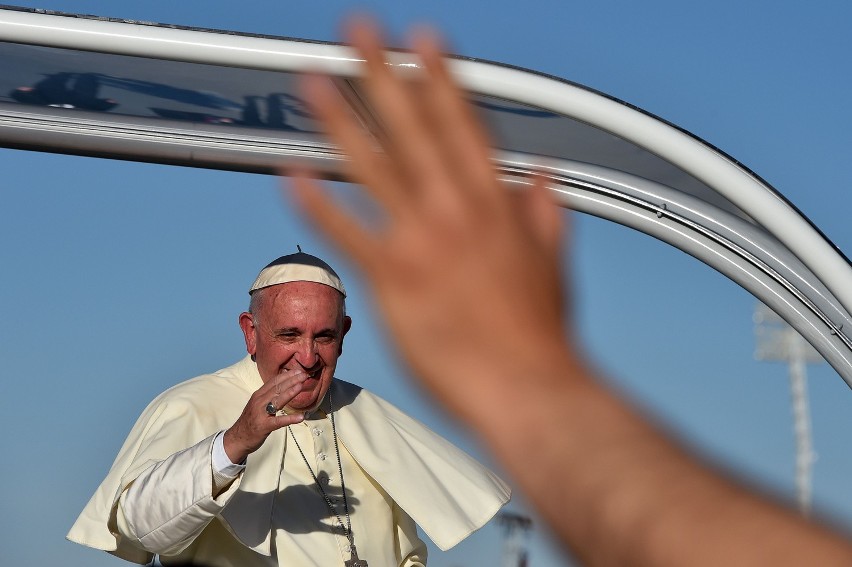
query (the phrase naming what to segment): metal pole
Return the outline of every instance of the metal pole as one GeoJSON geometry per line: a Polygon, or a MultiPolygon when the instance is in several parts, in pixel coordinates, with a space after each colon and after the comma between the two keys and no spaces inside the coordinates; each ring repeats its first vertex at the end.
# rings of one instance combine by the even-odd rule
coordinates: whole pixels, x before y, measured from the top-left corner
{"type": "Polygon", "coordinates": [[[754,312],[755,334],[757,340],[756,359],[761,360],[786,362],[788,366],[793,420],[793,427],[796,451],[795,462],[795,481],[798,506],[803,516],[809,516],[811,511],[812,497],[812,471],[816,456],[813,447],[811,422],[807,389],[807,377],[806,364],[824,361],[821,356],[791,327],[773,311],[764,305],[758,304],[754,312]]]}
{"type": "Polygon", "coordinates": [[[811,505],[812,469],[815,460],[812,441],[812,432],[807,389],[807,379],[804,341],[798,334],[791,330],[789,367],[792,408],[794,423],[794,431],[796,447],[796,472],[795,477],[797,492],[797,499],[801,513],[806,517],[810,515],[811,505]]]}

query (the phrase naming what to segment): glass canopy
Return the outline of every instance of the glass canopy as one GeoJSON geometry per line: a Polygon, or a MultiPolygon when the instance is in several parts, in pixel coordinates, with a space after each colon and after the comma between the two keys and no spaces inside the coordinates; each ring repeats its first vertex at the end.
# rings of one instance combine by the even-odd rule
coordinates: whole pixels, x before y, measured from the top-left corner
{"type": "MultiPolygon", "coordinates": [[[[0,145],[15,148],[273,174],[285,159],[299,159],[330,179],[345,179],[342,154],[326,140],[297,90],[297,74],[313,69],[330,74],[365,130],[381,137],[381,126],[359,86],[360,62],[348,47],[336,44],[71,15],[0,6],[0,145]]],[[[784,197],[735,160],[691,134],[619,100],[560,79],[495,63],[455,57],[448,62],[456,78],[465,87],[494,138],[494,162],[508,183],[526,184],[529,172],[544,172],[560,204],[629,226],[672,244],[725,274],[782,316],[825,357],[845,380],[852,385],[852,340],[847,334],[852,325],[852,268],[846,258],[784,197]]],[[[391,52],[388,61],[403,72],[416,72],[419,62],[408,52],[391,52]]]]}

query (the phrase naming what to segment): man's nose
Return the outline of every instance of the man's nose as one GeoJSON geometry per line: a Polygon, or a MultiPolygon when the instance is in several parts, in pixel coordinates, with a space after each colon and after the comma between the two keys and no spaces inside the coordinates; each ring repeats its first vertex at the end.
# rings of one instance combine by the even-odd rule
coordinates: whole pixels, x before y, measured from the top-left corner
{"type": "Polygon", "coordinates": [[[309,340],[303,340],[300,344],[296,354],[296,361],[304,368],[309,369],[316,365],[319,357],[315,341],[309,340]]]}

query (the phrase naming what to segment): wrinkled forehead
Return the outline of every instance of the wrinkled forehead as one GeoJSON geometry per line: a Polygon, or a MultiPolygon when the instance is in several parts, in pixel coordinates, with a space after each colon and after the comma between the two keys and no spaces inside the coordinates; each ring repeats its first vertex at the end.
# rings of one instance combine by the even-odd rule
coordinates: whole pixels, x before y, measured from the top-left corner
{"type": "Polygon", "coordinates": [[[297,317],[301,318],[308,315],[313,319],[318,321],[327,320],[331,322],[340,323],[345,313],[345,297],[337,289],[321,283],[302,281],[297,281],[269,286],[255,292],[263,294],[259,307],[264,317],[272,317],[278,319],[297,317]]]}

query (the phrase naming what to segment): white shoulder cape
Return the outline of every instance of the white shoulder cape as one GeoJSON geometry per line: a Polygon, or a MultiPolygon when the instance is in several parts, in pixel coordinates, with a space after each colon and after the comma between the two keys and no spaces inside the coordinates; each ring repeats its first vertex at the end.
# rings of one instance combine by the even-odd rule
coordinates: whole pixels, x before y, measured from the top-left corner
{"type": "MultiPolygon", "coordinates": [[[[339,439],[357,462],[420,527],[439,548],[446,551],[486,523],[510,499],[510,490],[504,482],[465,453],[389,403],[360,387],[335,379],[331,388],[339,439]]],[[[115,507],[121,494],[142,471],[176,452],[190,447],[234,423],[251,395],[262,383],[254,362],[248,356],[235,365],[179,384],[160,395],[146,408],[129,434],[110,471],[67,535],[69,540],[112,553],[127,560],[143,564],[151,560],[151,555],[122,540],[115,527],[115,507]]],[[[281,459],[286,447],[286,428],[273,433],[259,450],[249,456],[240,484],[222,512],[222,517],[234,535],[245,545],[264,555],[270,555],[272,504],[278,489],[281,459]]]]}

